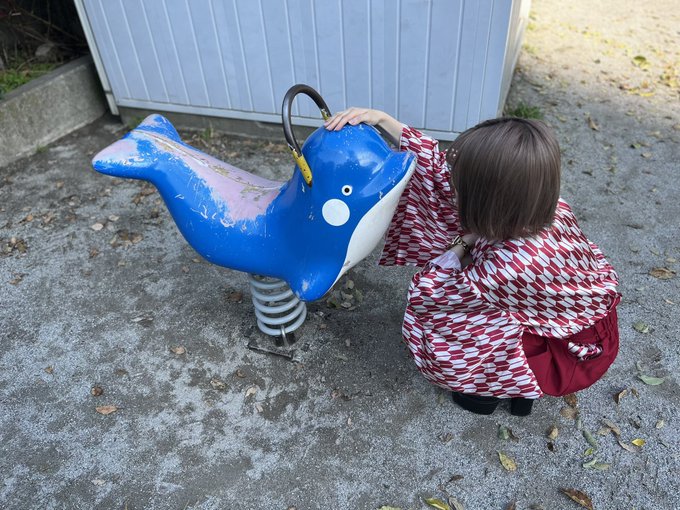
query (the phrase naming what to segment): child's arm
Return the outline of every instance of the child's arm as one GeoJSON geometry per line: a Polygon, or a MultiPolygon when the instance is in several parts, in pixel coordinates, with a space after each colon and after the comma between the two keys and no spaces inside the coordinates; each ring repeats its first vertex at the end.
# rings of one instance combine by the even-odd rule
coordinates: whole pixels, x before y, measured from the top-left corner
{"type": "Polygon", "coordinates": [[[342,111],[335,114],[324,123],[327,130],[332,130],[339,131],[346,124],[354,125],[362,123],[375,126],[385,132],[394,141],[398,143],[404,126],[398,121],[386,113],[378,110],[354,107],[350,107],[348,110],[342,111]]]}

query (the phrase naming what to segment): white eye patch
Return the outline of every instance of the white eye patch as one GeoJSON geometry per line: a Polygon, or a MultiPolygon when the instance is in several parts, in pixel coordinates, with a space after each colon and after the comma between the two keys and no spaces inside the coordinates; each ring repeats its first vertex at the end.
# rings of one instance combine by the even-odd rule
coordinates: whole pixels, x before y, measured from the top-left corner
{"type": "Polygon", "coordinates": [[[345,224],[349,220],[350,214],[349,207],[342,201],[338,199],[330,199],[324,203],[322,210],[322,214],[325,221],[332,226],[340,226],[345,224]]]}
{"type": "Polygon", "coordinates": [[[346,196],[352,195],[351,194],[353,190],[353,189],[351,185],[344,185],[342,189],[342,194],[346,196]]]}

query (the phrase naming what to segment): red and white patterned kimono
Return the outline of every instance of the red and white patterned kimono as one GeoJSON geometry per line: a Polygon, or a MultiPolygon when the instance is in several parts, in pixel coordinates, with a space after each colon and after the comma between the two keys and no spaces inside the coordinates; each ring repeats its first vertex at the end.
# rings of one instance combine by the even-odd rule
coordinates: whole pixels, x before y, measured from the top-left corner
{"type": "Polygon", "coordinates": [[[531,334],[568,344],[569,352],[584,359],[601,354],[594,345],[569,342],[569,337],[589,328],[608,315],[618,301],[616,273],[597,247],[584,236],[568,204],[560,199],[552,227],[534,237],[491,242],[481,238],[471,251],[473,262],[462,270],[456,256],[445,248],[455,235],[462,233],[450,185],[450,172],[437,142],[414,129],[404,126],[401,137],[401,150],[409,150],[417,154],[417,169],[402,196],[388,232],[380,264],[425,266],[412,278],[403,325],[403,335],[418,368],[428,380],[445,389],[484,396],[537,398],[543,395],[535,374],[529,366],[522,340],[524,335],[531,334]]]}

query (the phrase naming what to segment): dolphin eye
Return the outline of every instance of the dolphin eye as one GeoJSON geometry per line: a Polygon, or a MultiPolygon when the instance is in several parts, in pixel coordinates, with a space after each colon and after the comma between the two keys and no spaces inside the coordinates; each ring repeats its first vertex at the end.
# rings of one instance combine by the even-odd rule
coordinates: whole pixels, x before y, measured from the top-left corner
{"type": "Polygon", "coordinates": [[[344,185],[342,189],[342,194],[346,196],[352,195],[351,194],[353,190],[353,189],[351,185],[344,185]]]}

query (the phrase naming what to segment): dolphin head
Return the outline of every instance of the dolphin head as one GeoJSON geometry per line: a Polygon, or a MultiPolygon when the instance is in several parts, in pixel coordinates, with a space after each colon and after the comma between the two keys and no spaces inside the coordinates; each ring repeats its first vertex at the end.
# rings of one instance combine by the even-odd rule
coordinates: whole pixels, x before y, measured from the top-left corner
{"type": "Polygon", "coordinates": [[[361,124],[356,126],[347,125],[340,131],[328,131],[321,127],[310,135],[301,149],[313,173],[312,186],[308,188],[297,172],[289,184],[297,189],[298,195],[304,195],[304,220],[295,225],[291,236],[297,237],[305,245],[304,254],[298,262],[300,268],[304,268],[306,259],[312,261],[297,286],[290,277],[291,288],[303,299],[310,301],[319,298],[328,291],[341,275],[368,255],[380,241],[388,227],[397,205],[399,198],[415,168],[415,154],[392,150],[373,127],[361,124]]]}

